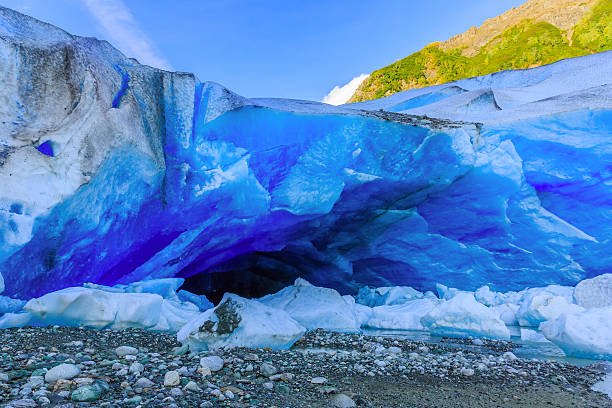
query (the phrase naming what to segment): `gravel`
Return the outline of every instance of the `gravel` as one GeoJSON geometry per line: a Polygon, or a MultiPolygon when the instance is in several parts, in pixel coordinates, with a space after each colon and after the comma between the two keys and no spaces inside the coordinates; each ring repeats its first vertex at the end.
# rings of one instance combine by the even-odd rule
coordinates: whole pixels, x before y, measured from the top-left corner
{"type": "Polygon", "coordinates": [[[612,401],[603,394],[590,390],[590,386],[603,376],[603,366],[581,368],[560,362],[527,360],[506,355],[517,346],[512,342],[482,339],[482,346],[470,340],[435,344],[359,334],[344,334],[315,331],[309,333],[289,350],[232,348],[194,354],[179,345],[172,334],[132,329],[116,331],[49,327],[40,328],[9,329],[0,331],[0,406],[23,407],[208,407],[416,407],[428,406],[479,407],[501,406],[508,407],[550,406],[567,407],[612,407],[612,401]],[[47,382],[45,378],[63,365],[75,366],[79,374],[47,382]],[[461,343],[467,348],[456,348],[461,343]]]}

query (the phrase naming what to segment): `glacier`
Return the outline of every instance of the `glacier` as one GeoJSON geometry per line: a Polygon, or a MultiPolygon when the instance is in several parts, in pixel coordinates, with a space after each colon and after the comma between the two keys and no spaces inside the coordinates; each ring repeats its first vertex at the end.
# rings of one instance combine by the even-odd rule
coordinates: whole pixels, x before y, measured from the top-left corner
{"type": "MultiPolygon", "coordinates": [[[[336,107],[317,102],[243,97],[213,82],[202,82],[193,74],[157,70],[126,57],[103,40],[73,36],[57,28],[5,8],[0,10],[0,274],[5,297],[27,300],[86,283],[109,286],[167,278],[185,278],[183,289],[197,294],[233,292],[245,297],[259,297],[282,289],[300,277],[343,294],[354,293],[363,286],[382,287],[409,286],[425,293],[439,283],[471,292],[485,285],[495,292],[519,291],[529,286],[568,285],[609,272],[612,264],[612,142],[612,51],[527,70],[507,71],[423,89],[407,91],[379,100],[336,107]]],[[[494,334],[506,337],[503,327],[494,334]]]]}

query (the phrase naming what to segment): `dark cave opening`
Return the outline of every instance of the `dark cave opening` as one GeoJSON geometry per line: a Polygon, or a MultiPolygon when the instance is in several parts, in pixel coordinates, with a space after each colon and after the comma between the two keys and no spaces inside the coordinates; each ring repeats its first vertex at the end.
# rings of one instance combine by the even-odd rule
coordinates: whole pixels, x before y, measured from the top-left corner
{"type": "Polygon", "coordinates": [[[186,278],[184,283],[178,290],[185,290],[198,295],[204,295],[216,306],[221,300],[225,293],[233,293],[246,298],[257,298],[277,292],[287,286],[291,285],[299,276],[295,270],[272,268],[267,265],[258,265],[261,254],[253,253],[233,260],[228,264],[219,266],[213,271],[204,271],[186,278]]]}

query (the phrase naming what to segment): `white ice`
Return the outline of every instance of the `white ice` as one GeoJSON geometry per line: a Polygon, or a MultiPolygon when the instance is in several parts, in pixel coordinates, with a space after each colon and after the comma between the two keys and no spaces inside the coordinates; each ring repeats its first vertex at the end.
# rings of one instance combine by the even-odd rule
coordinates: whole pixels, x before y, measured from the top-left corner
{"type": "Polygon", "coordinates": [[[299,277],[293,285],[285,288],[274,294],[265,296],[259,300],[267,306],[280,309],[285,311],[303,326],[310,330],[320,328],[334,331],[355,332],[359,330],[360,325],[353,308],[347,307],[347,303],[336,290],[314,286],[299,277]]]}
{"type": "Polygon", "coordinates": [[[204,312],[186,324],[177,334],[178,341],[189,346],[191,350],[206,350],[229,346],[258,348],[267,347],[287,349],[305,333],[305,328],[297,322],[286,312],[276,308],[269,307],[255,300],[246,299],[233,294],[226,294],[218,306],[204,312]]]}

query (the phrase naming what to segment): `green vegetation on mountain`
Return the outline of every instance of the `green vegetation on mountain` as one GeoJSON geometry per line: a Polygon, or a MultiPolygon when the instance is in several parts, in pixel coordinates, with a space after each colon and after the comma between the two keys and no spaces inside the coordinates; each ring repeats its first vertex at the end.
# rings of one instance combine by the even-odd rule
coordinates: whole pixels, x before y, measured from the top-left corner
{"type": "Polygon", "coordinates": [[[465,47],[446,49],[439,43],[434,43],[415,53],[386,67],[373,72],[360,86],[349,102],[357,102],[384,97],[404,90],[445,83],[465,78],[484,75],[503,70],[531,68],[555,62],[566,58],[582,56],[612,49],[612,0],[599,0],[572,30],[564,31],[547,22],[534,22],[528,18],[506,29],[482,46],[474,56],[465,56],[465,47]]]}

